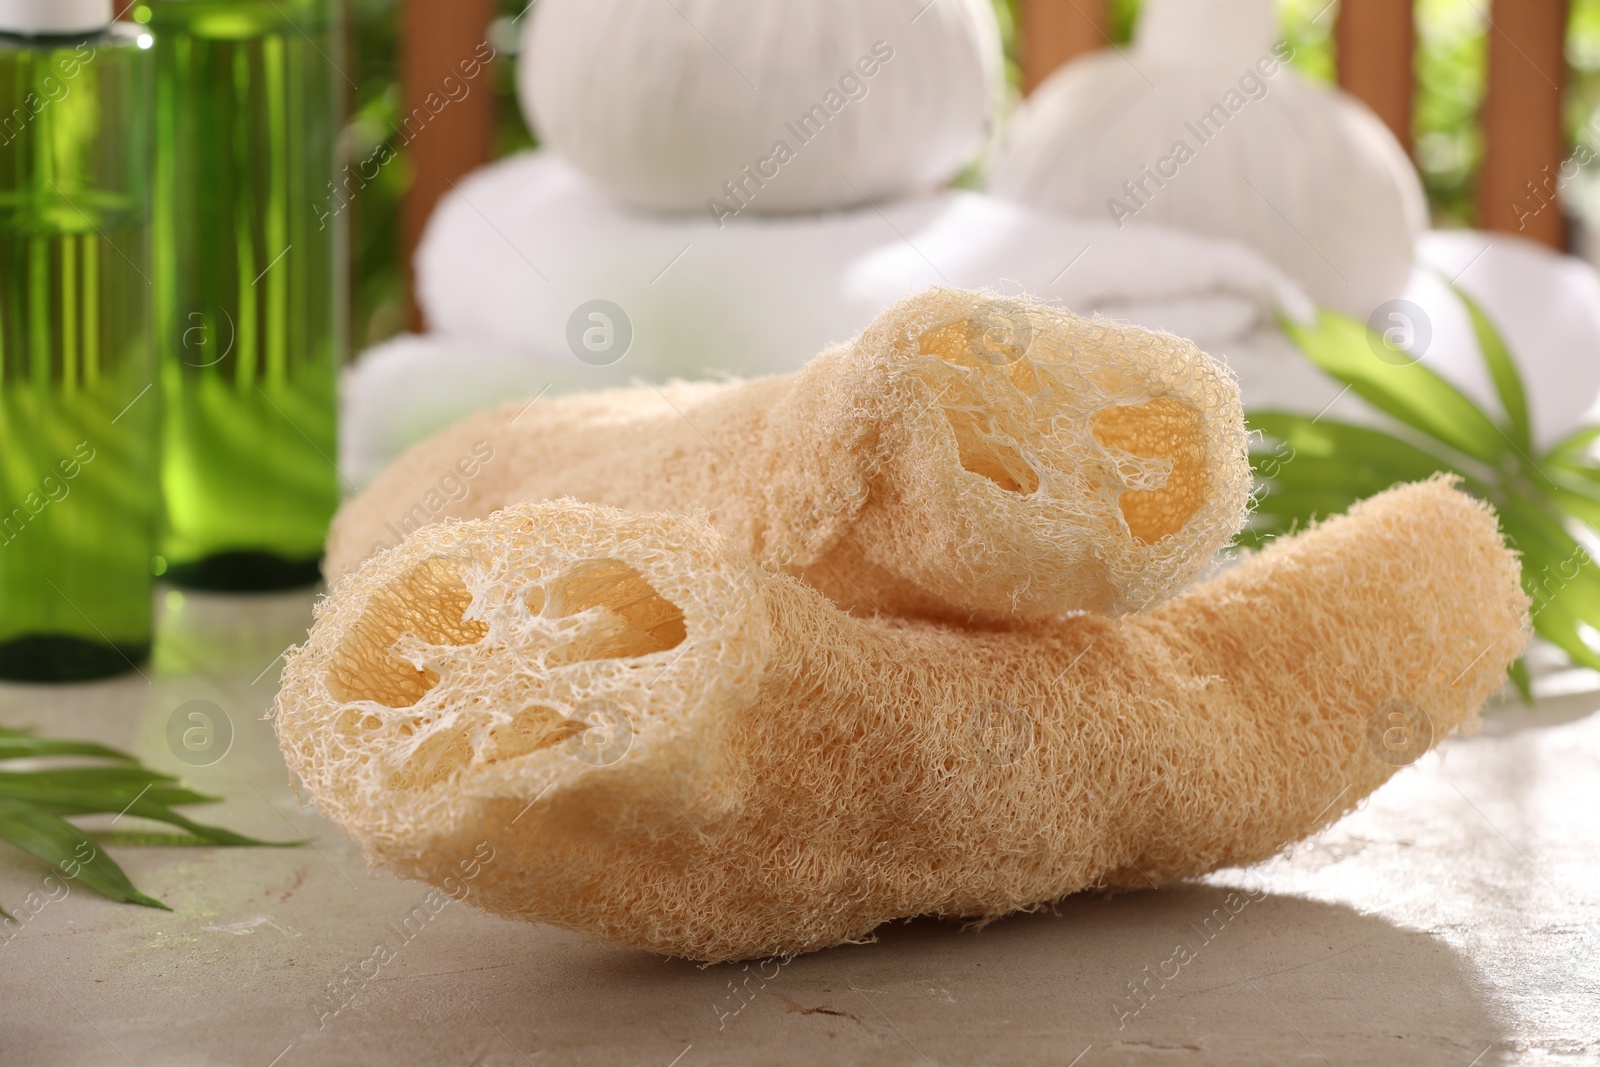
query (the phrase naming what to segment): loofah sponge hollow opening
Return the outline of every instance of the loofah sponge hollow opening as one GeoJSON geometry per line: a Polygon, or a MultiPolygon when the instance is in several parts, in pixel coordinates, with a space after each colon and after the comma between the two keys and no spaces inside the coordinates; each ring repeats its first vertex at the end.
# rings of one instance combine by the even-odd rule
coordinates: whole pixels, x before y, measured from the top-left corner
{"type": "MultiPolygon", "coordinates": [[[[418,651],[427,648],[461,648],[481,644],[490,633],[490,623],[472,615],[473,597],[464,576],[471,568],[463,559],[431,558],[389,581],[366,606],[327,665],[326,687],[329,697],[350,706],[375,705],[392,712],[417,712],[412,718],[394,718],[392,731],[401,739],[422,738],[390,782],[399,788],[425,787],[457,777],[467,762],[494,763],[560,744],[580,730],[580,721],[556,706],[533,702],[519,709],[509,721],[492,721],[477,744],[470,729],[449,727],[459,709],[439,700],[420,708],[442,678],[418,651]]],[[[530,617],[554,620],[584,618],[590,622],[543,658],[550,667],[651,656],[677,647],[685,638],[684,613],[660,595],[635,568],[615,558],[579,561],[547,582],[529,587],[521,597],[530,617]]],[[[378,728],[383,720],[367,715],[358,726],[366,731],[378,728]]]]}
{"type": "MultiPolygon", "coordinates": [[[[892,603],[919,605],[903,614],[997,622],[1076,609],[1117,613],[1151,607],[1203,573],[1243,521],[1251,487],[1236,386],[1224,371],[1187,341],[1022,300],[936,289],[889,310],[845,353],[823,357],[804,373],[864,383],[850,388],[795,387],[799,405],[774,417],[850,427],[845,402],[874,458],[861,472],[867,490],[852,517],[852,534],[831,553],[820,553],[796,536],[795,572],[843,604],[851,587],[889,590],[892,603]]],[[[809,474],[813,484],[825,487],[839,477],[820,467],[809,474]]]]}
{"type": "Polygon", "coordinates": [[[1202,508],[1212,487],[1203,417],[1193,406],[1166,397],[1142,404],[1110,407],[1094,415],[1093,432],[1096,441],[1107,449],[1169,464],[1162,485],[1141,489],[1139,475],[1133,471],[1119,481],[1126,487],[1118,496],[1118,506],[1133,537],[1142,545],[1151,545],[1178,534],[1202,508]]]}
{"type": "MultiPolygon", "coordinates": [[[[661,538],[656,523],[626,518],[594,537],[557,539],[550,513],[502,523],[492,538],[466,525],[433,526],[406,551],[387,553],[343,581],[319,608],[319,623],[299,662],[316,670],[298,674],[295,686],[315,695],[324,725],[284,749],[305,784],[340,826],[360,825],[366,844],[398,857],[436,825],[459,825],[506,784],[517,796],[532,773],[546,790],[564,782],[575,796],[585,792],[581,771],[645,750],[669,767],[684,751],[709,749],[706,723],[686,720],[689,708],[734,700],[754,674],[761,647],[744,642],[732,649],[713,631],[727,624],[758,633],[766,623],[747,585],[755,576],[684,566],[721,540],[700,524],[661,538]],[[379,814],[368,806],[375,796],[385,797],[379,814]]],[[[280,720],[287,727],[310,706],[301,706],[280,720]]]]}
{"type": "MultiPolygon", "coordinates": [[[[1178,534],[1201,509],[1213,487],[1213,466],[1225,466],[1212,456],[1204,412],[1188,401],[1162,397],[1140,403],[1112,404],[1092,414],[1092,439],[1111,456],[1122,453],[1154,464],[1120,464],[1091,483],[1092,490],[1116,500],[1132,536],[1145,546],[1178,534]]],[[[1005,318],[986,312],[924,330],[917,338],[918,353],[973,372],[990,371],[1004,377],[1009,391],[1048,396],[1048,386],[1030,355],[1034,330],[1024,305],[1016,305],[1005,318]]],[[[992,385],[986,389],[966,388],[966,403],[944,403],[943,412],[950,423],[962,469],[988,479],[1004,491],[1025,496],[1039,490],[1040,474],[1019,448],[1034,435],[1024,428],[1019,442],[999,435],[983,402],[997,391],[992,385]]],[[[1048,421],[1049,411],[1035,414],[1048,421]]]]}

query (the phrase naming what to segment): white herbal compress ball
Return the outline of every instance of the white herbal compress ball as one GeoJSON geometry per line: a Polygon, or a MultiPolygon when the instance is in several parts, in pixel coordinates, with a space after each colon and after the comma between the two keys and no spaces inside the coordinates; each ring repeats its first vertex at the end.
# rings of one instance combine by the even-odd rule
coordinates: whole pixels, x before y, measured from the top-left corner
{"type": "Polygon", "coordinates": [[[1121,225],[1160,223],[1244,242],[1292,274],[1316,301],[1364,318],[1406,288],[1414,242],[1427,224],[1426,203],[1416,170],[1387,128],[1364,105],[1338,90],[1309,83],[1285,63],[1292,51],[1278,41],[1273,0],[1146,0],[1135,45],[1126,56],[1108,49],[1067,65],[1044,82],[1023,107],[993,173],[989,189],[1000,196],[1065,212],[1109,218],[1121,225]]]}
{"type": "Polygon", "coordinates": [[[796,212],[863,206],[863,199],[894,198],[950,180],[984,143],[1002,96],[1003,68],[998,29],[989,0],[607,0],[541,0],[528,23],[519,64],[519,92],[525,113],[545,142],[623,202],[657,211],[709,211],[720,219],[736,214],[796,212]]]}

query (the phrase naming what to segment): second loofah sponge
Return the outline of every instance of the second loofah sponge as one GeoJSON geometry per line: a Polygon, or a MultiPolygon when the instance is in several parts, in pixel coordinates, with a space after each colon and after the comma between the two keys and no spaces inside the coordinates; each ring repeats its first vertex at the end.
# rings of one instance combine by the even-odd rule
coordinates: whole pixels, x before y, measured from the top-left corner
{"type": "Polygon", "coordinates": [[[703,510],[764,566],[800,577],[849,611],[997,623],[1076,610],[1120,612],[1150,607],[1195,580],[1244,522],[1252,486],[1238,389],[1228,373],[1187,340],[1025,301],[939,288],[893,305],[856,340],[825,352],[796,374],[734,383],[645,387],[508,405],[476,415],[411,449],[339,513],[330,536],[326,573],[335,578],[423,523],[485,516],[511,503],[568,497],[642,512],[703,510]],[[436,481],[474,450],[492,456],[463,500],[427,499],[436,481]]]}

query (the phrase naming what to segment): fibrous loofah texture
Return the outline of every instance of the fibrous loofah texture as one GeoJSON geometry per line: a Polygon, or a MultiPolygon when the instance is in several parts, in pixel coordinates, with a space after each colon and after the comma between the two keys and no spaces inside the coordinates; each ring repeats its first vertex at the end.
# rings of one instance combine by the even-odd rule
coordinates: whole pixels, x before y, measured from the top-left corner
{"type": "Polygon", "coordinates": [[[1195,580],[1244,521],[1251,485],[1241,407],[1232,377],[1188,341],[1150,330],[1079,317],[1046,305],[939,288],[894,305],[854,342],[829,350],[792,375],[734,383],[648,387],[510,404],[474,416],[409,450],[337,516],[329,541],[327,573],[335,578],[422,523],[449,517],[483,517],[509,503],[567,497],[644,512],[702,509],[763,565],[801,577],[848,611],[994,622],[1080,610],[1120,612],[1148,607],[1195,580]],[[452,503],[433,490],[441,475],[475,450],[492,449],[468,496],[452,503]]]}
{"type": "Polygon", "coordinates": [[[1341,517],[1245,560],[1147,616],[1075,616],[996,633],[842,613],[801,582],[763,572],[724,535],[692,517],[638,516],[569,501],[512,506],[489,520],[431,526],[335,585],[305,646],[290,657],[277,707],[277,732],[289,764],[327,815],[361,842],[370,858],[406,877],[438,881],[485,840],[498,858],[477,880],[477,903],[500,915],[559,924],[625,945],[712,961],[807,951],[863,937],[884,921],[917,914],[993,918],[1088,887],[1143,887],[1259,860],[1334,821],[1437,738],[1471,721],[1526,642],[1528,616],[1517,564],[1484,506],[1439,480],[1391,490],[1341,517]]]}

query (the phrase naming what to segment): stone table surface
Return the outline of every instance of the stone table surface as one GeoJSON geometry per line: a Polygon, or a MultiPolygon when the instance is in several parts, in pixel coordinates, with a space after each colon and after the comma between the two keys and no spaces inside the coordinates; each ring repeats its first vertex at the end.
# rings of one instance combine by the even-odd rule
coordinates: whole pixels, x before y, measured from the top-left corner
{"type": "Polygon", "coordinates": [[[235,598],[163,591],[157,654],[140,675],[75,687],[0,686],[0,722],[121,745],[226,802],[192,814],[261,837],[313,836],[310,848],[232,850],[133,844],[135,818],[109,828],[112,852],[140,888],[168,903],[170,912],[111,903],[83,888],[47,889],[43,865],[0,845],[0,904],[19,919],[0,939],[0,1067],[416,1065],[619,1064],[678,1067],[724,1064],[1057,1064],[1426,1064],[1440,1067],[1600,1063],[1600,722],[1600,694],[1581,691],[1496,710],[1477,737],[1452,740],[1401,772],[1358,811],[1284,858],[1185,887],[1107,897],[1086,894],[976,930],[927,919],[883,928],[876,941],[782,961],[705,967],[598,944],[566,931],[502,921],[454,902],[429,910],[427,887],[368,872],[358,849],[293,795],[267,720],[283,648],[304,636],[312,595],[235,598]],[[231,744],[196,756],[169,742],[169,722],[208,707],[231,744]]]}

